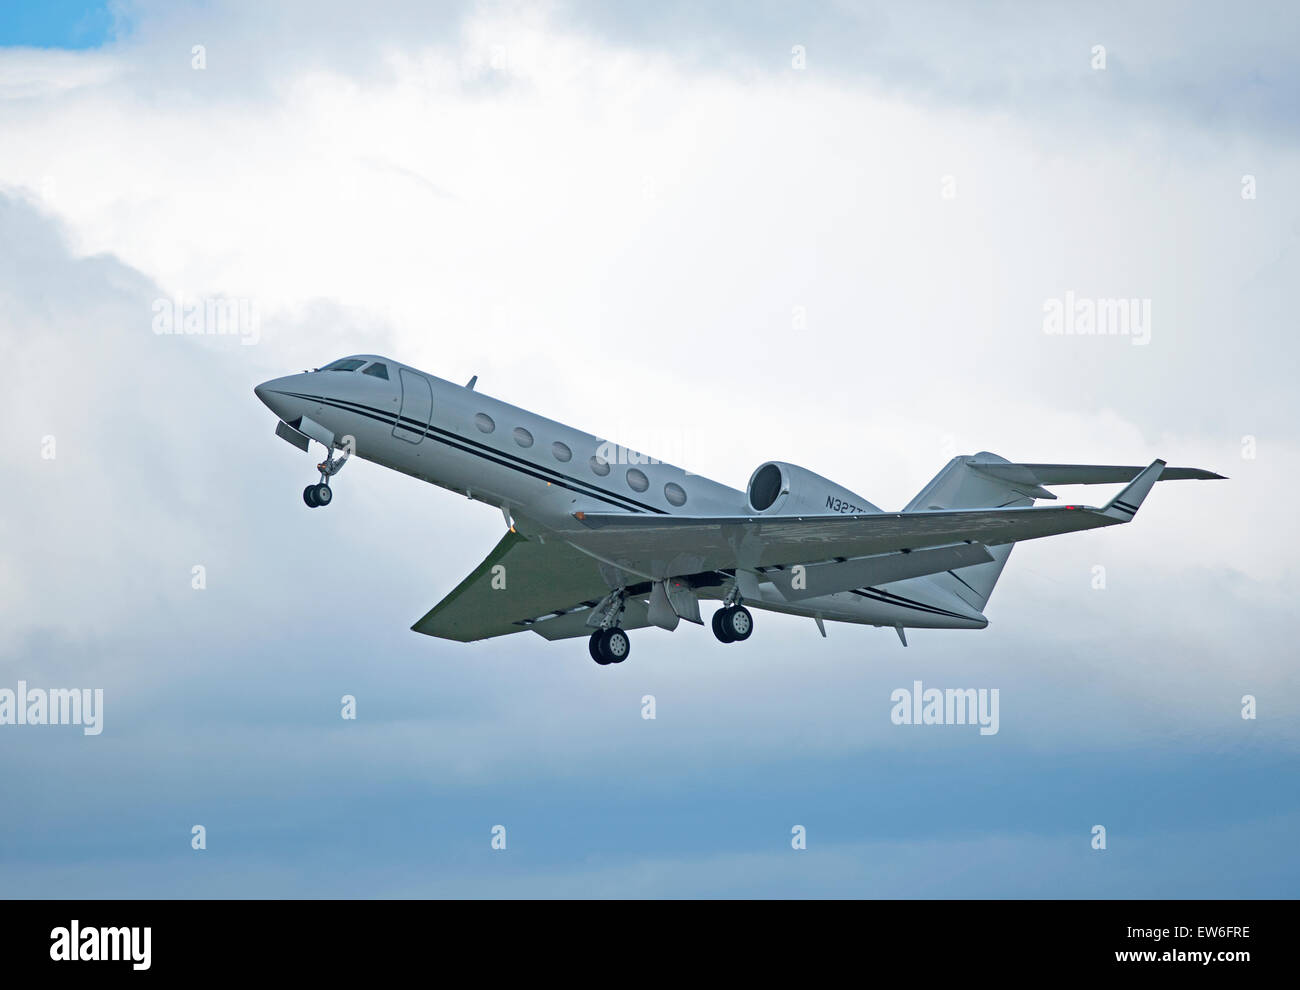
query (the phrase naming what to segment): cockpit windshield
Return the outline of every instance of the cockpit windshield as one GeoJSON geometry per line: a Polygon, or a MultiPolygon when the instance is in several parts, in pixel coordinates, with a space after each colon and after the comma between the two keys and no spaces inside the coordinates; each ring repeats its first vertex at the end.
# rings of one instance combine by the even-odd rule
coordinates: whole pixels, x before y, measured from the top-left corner
{"type": "Polygon", "coordinates": [[[345,371],[350,372],[356,370],[367,362],[361,359],[340,359],[325,366],[320,369],[322,371],[345,371]]]}

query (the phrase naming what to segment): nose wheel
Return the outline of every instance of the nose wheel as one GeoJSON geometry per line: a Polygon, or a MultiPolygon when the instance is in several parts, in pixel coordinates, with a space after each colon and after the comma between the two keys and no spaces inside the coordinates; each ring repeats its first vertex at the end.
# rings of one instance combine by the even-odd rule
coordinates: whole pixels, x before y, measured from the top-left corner
{"type": "Polygon", "coordinates": [[[332,500],[332,492],[329,486],[323,483],[307,486],[303,492],[303,499],[306,505],[313,508],[329,505],[332,500]]]}

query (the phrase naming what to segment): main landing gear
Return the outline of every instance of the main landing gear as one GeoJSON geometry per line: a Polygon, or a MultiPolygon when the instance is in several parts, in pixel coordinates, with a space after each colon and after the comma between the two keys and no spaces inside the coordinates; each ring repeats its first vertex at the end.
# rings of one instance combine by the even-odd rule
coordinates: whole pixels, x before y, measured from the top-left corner
{"type": "MultiPolygon", "coordinates": [[[[589,639],[589,651],[593,661],[602,666],[622,663],[630,653],[630,641],[626,632],[617,624],[623,613],[625,590],[619,589],[611,592],[595,608],[593,617],[588,623],[597,627],[589,639]]],[[[753,615],[740,602],[739,591],[733,589],[713,617],[712,626],[716,638],[723,643],[741,642],[749,638],[753,630],[753,615]]]]}
{"type": "Polygon", "coordinates": [[[605,665],[622,663],[630,653],[630,641],[625,631],[617,627],[599,630],[592,634],[589,643],[589,652],[597,664],[605,665]]]}
{"type": "Polygon", "coordinates": [[[716,638],[723,643],[744,641],[751,635],[753,628],[752,614],[740,604],[722,607],[713,615],[712,626],[716,638]]]}
{"type": "Polygon", "coordinates": [[[304,503],[311,508],[328,506],[332,501],[332,491],[327,481],[340,471],[350,456],[351,450],[347,451],[342,458],[336,461],[334,457],[334,450],[328,447],[326,460],[317,465],[321,480],[318,484],[308,485],[303,492],[304,503]]]}
{"type": "Polygon", "coordinates": [[[630,640],[625,631],[617,625],[624,609],[625,591],[621,588],[613,591],[596,607],[599,617],[598,629],[590,636],[589,651],[592,658],[599,666],[622,663],[630,653],[630,640]]]}

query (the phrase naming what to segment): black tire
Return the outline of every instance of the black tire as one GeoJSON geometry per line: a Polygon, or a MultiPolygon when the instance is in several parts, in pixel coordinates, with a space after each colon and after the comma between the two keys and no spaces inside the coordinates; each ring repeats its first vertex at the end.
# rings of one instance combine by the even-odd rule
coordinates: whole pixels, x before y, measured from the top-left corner
{"type": "Polygon", "coordinates": [[[312,508],[319,507],[315,497],[316,485],[308,485],[303,492],[303,500],[307,506],[312,508]]]}
{"type": "Polygon", "coordinates": [[[314,495],[317,505],[322,506],[328,506],[332,500],[332,492],[327,484],[322,483],[314,486],[314,495]]]}
{"type": "Polygon", "coordinates": [[[605,631],[601,644],[602,653],[608,658],[608,662],[616,664],[622,663],[630,654],[630,639],[622,629],[616,627],[605,631]]]}
{"type": "Polygon", "coordinates": [[[728,613],[724,621],[728,632],[734,642],[740,642],[749,638],[753,630],[753,623],[752,614],[742,606],[734,606],[726,612],[728,613]]]}
{"type": "Polygon", "coordinates": [[[592,634],[589,640],[589,651],[592,658],[598,665],[608,665],[611,661],[605,658],[602,647],[603,645],[603,630],[598,630],[592,634]]]}
{"type": "Polygon", "coordinates": [[[729,632],[725,621],[726,613],[730,611],[730,608],[721,608],[714,613],[712,621],[712,627],[715,637],[722,643],[727,644],[734,641],[729,632]]]}

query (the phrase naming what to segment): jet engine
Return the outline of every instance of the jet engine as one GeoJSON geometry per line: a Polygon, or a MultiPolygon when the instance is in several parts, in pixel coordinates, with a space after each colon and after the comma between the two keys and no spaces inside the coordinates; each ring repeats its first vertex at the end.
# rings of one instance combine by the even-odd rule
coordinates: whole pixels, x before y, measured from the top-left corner
{"type": "Polygon", "coordinates": [[[764,515],[801,515],[877,513],[881,510],[859,495],[804,468],[783,462],[767,462],[754,471],[747,486],[748,503],[751,510],[764,515]]]}

